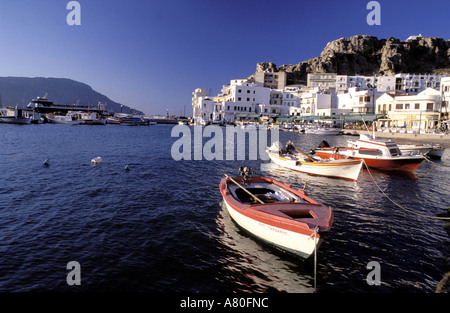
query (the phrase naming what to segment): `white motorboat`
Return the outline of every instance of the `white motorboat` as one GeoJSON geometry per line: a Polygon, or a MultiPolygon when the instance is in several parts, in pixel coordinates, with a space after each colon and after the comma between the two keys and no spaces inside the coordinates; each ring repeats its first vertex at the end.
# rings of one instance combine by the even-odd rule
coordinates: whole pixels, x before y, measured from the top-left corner
{"type": "Polygon", "coordinates": [[[440,159],[445,151],[445,147],[442,146],[438,144],[434,145],[435,144],[421,144],[419,145],[411,144],[403,145],[398,145],[399,148],[403,156],[404,155],[423,155],[436,159],[440,159]]]}
{"type": "Polygon", "coordinates": [[[75,125],[80,124],[77,114],[74,114],[69,112],[67,115],[63,115],[47,114],[45,115],[49,123],[60,124],[75,125]]]}
{"type": "Polygon", "coordinates": [[[340,129],[334,128],[314,127],[311,127],[313,128],[305,128],[305,133],[311,134],[324,135],[338,135],[344,132],[340,129]]]}
{"type": "Polygon", "coordinates": [[[0,123],[17,124],[30,124],[31,122],[31,118],[26,117],[23,115],[23,111],[22,109],[6,107],[4,108],[0,108],[0,123]]]}

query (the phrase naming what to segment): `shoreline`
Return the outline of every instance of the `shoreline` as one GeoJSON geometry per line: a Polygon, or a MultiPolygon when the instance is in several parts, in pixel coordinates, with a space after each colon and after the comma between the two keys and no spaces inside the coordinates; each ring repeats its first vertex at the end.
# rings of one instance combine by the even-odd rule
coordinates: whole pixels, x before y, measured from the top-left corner
{"type": "MultiPolygon", "coordinates": [[[[431,143],[440,144],[448,149],[450,146],[450,135],[440,134],[423,134],[401,133],[396,133],[382,132],[376,131],[375,133],[376,137],[381,138],[388,139],[392,139],[395,141],[402,141],[404,140],[409,141],[413,141],[425,143],[431,143]]],[[[373,133],[372,131],[362,130],[358,130],[357,133],[360,134],[368,134],[372,135],[373,133]]]]}

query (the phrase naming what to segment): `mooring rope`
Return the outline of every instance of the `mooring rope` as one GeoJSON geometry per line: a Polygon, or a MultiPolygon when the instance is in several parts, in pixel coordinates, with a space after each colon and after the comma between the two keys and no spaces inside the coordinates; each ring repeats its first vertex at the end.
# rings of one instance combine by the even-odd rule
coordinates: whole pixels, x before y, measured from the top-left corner
{"type": "Polygon", "coordinates": [[[319,231],[319,226],[316,226],[312,235],[311,236],[311,237],[314,236],[314,246],[315,244],[314,251],[314,291],[316,294],[317,290],[317,235],[319,231]]]}
{"type": "Polygon", "coordinates": [[[425,215],[420,213],[418,213],[408,209],[397,203],[388,196],[381,188],[376,182],[369,168],[364,160],[363,161],[363,162],[367,170],[373,181],[377,187],[385,197],[389,200],[394,204],[404,210],[408,212],[422,217],[434,219],[443,220],[450,220],[450,218],[448,217],[442,217],[425,215]]]}

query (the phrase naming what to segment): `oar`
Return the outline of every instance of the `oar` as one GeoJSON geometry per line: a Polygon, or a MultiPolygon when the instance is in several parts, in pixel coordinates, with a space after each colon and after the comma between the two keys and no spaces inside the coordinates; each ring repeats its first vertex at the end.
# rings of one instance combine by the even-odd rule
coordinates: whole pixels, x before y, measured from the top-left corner
{"type": "Polygon", "coordinates": [[[262,204],[263,204],[265,203],[256,196],[249,191],[238,183],[232,178],[230,177],[226,174],[224,175],[237,185],[250,195],[255,199],[262,204]]]}
{"type": "Polygon", "coordinates": [[[317,161],[316,160],[312,158],[300,150],[294,146],[295,150],[299,152],[308,158],[313,162],[317,161]]]}

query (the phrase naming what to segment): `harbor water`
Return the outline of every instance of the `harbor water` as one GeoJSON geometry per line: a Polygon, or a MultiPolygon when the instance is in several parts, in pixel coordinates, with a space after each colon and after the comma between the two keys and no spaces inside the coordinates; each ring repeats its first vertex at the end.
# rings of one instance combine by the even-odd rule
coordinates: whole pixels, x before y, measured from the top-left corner
{"type": "MultiPolygon", "coordinates": [[[[313,176],[294,172],[270,164],[261,173],[261,164],[270,162],[263,160],[174,160],[170,149],[179,137],[171,137],[172,125],[135,126],[76,126],[40,124],[36,125],[0,125],[0,292],[59,291],[196,292],[271,292],[306,293],[314,291],[314,275],[312,262],[289,257],[260,243],[237,227],[223,207],[218,185],[224,174],[237,175],[239,166],[251,166],[256,173],[289,183],[299,189],[305,187],[310,197],[334,208],[334,225],[317,253],[317,289],[319,293],[386,293],[395,292],[434,293],[439,282],[449,270],[449,246],[448,223],[423,216],[446,216],[450,203],[450,154],[446,152],[441,160],[422,163],[412,176],[363,170],[357,182],[313,176]],[[71,260],[79,263],[80,285],[69,285],[67,279],[70,270],[66,267],[71,260]],[[370,261],[379,265],[379,284],[369,284],[371,272],[370,261]],[[101,157],[102,163],[90,163],[95,157],[101,157]]],[[[290,140],[304,151],[314,148],[324,139],[334,146],[356,138],[348,136],[333,136],[280,132],[280,142],[290,140]]]]}

